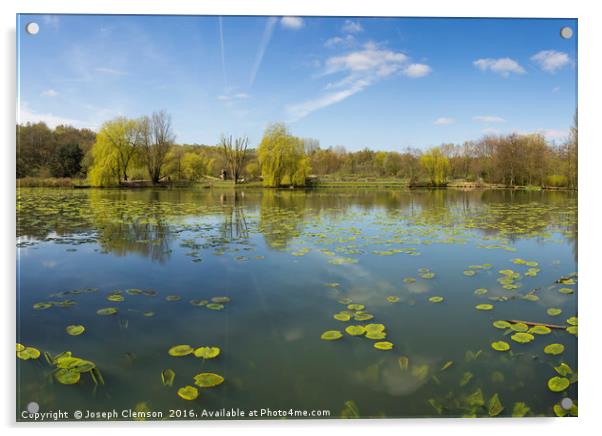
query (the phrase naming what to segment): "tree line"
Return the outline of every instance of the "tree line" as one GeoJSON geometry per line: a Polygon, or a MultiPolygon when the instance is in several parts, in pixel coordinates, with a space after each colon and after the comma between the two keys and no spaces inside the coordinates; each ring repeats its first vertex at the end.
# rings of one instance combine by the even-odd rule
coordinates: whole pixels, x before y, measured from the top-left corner
{"type": "Polygon", "coordinates": [[[237,183],[261,180],[265,187],[304,186],[310,178],[348,180],[363,178],[397,178],[406,180],[410,185],[444,186],[452,180],[513,186],[577,187],[577,117],[567,139],[559,144],[550,143],[540,134],[485,135],[478,140],[457,144],[447,143],[424,151],[413,148],[397,151],[376,151],[369,148],[349,152],[344,146],[321,147],[316,139],[295,137],[284,123],[269,124],[256,148],[250,147],[247,137],[222,136],[216,145],[177,144],[170,117],[164,110],[136,119],[121,117],[105,122],[96,133],[88,129],[60,126],[50,130],[44,123],[17,125],[17,177],[38,176],[85,178],[93,186],[115,186],[141,180],[157,183],[170,182],[197,182],[205,179],[220,178],[237,183]]]}

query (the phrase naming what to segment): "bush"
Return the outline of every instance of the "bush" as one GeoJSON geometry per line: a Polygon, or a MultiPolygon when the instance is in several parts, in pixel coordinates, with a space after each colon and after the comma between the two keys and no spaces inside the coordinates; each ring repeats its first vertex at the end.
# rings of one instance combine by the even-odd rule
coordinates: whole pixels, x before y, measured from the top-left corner
{"type": "Polygon", "coordinates": [[[546,180],[547,186],[556,187],[564,187],[568,185],[568,180],[566,176],[562,175],[549,175],[546,180]]]}

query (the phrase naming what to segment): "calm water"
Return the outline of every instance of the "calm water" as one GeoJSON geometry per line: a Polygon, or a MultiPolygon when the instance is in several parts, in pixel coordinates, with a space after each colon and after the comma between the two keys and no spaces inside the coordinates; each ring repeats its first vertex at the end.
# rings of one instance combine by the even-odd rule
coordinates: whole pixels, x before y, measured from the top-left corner
{"type": "Polygon", "coordinates": [[[362,417],[407,417],[488,415],[488,400],[497,393],[504,408],[499,416],[511,416],[516,402],[525,402],[530,415],[553,415],[552,406],[567,395],[576,401],[578,383],[572,383],[565,393],[551,393],[546,384],[562,361],[577,371],[577,336],[559,328],[524,345],[511,340],[513,332],[491,326],[495,320],[519,320],[566,325],[567,318],[577,315],[577,285],[554,283],[577,272],[577,195],[563,192],[322,190],[318,191],[120,190],[71,190],[21,189],[18,196],[18,307],[17,342],[54,355],[64,351],[96,363],[106,383],[96,386],[86,372],[76,385],[63,385],[52,379],[53,367],[42,358],[18,362],[18,411],[34,400],[45,410],[94,410],[131,409],[163,411],[166,417],[169,409],[326,409],[335,417],[352,408],[362,417]],[[177,396],[177,388],[194,384],[193,375],[211,371],[226,378],[222,385],[201,391],[198,400],[186,401],[177,396]],[[393,350],[383,351],[373,348],[374,340],[345,334],[345,326],[383,323],[393,350]],[[177,344],[220,346],[221,356],[207,361],[192,356],[172,357],[167,351],[177,344]],[[363,305],[374,320],[342,322],[332,318],[346,307],[344,298],[363,305]],[[190,300],[209,300],[217,295],[231,298],[221,311],[191,304],[190,300]],[[155,290],[157,295],[123,295],[124,302],[106,301],[109,293],[130,289],[155,290]],[[516,289],[503,289],[501,269],[520,274],[511,283],[516,289]],[[169,367],[177,373],[172,387],[163,386],[160,373],[169,367]],[[67,301],[76,303],[36,311],[34,303],[67,301]],[[345,336],[335,341],[320,340],[322,332],[339,329],[345,336]],[[566,349],[559,355],[544,354],[544,345],[562,343],[566,349]],[[83,324],[87,330],[79,337],[66,334],[66,325],[83,324]],[[507,341],[512,351],[493,351],[491,342],[507,341]],[[109,306],[119,309],[116,315],[98,316],[96,311],[109,306]],[[477,304],[493,304],[493,311],[475,310],[477,304]],[[409,358],[407,370],[399,366],[401,356],[409,358]],[[550,307],[563,310],[554,317],[546,312],[550,307]],[[168,294],[182,297],[180,301],[165,301],[168,294]],[[444,297],[443,303],[429,302],[432,296],[444,297]],[[562,287],[574,290],[572,294],[558,292],[562,287]],[[480,407],[479,388],[486,405],[480,407]],[[448,360],[454,364],[441,371],[448,360]],[[489,291],[474,294],[479,287],[489,291]]]}

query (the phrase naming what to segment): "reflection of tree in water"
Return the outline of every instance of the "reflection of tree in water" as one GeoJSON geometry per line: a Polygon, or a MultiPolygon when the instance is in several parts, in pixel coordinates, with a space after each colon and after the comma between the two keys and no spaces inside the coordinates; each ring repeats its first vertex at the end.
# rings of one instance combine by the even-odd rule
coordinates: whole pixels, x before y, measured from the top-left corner
{"type": "Polygon", "coordinates": [[[284,249],[292,239],[299,236],[303,230],[304,218],[307,206],[308,195],[302,191],[292,191],[266,189],[262,192],[261,199],[260,216],[258,228],[263,235],[266,242],[269,247],[277,249],[284,249]]]}
{"type": "Polygon", "coordinates": [[[223,239],[230,241],[245,240],[249,238],[249,231],[244,211],[245,203],[244,205],[245,192],[235,190],[226,192],[220,194],[219,200],[222,207],[223,215],[224,219],[221,228],[221,235],[223,239]]]}

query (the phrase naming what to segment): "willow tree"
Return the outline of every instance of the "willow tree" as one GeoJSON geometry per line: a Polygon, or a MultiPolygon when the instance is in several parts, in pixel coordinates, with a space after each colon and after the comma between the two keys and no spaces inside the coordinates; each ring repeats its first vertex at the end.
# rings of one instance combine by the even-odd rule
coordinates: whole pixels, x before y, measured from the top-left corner
{"type": "Polygon", "coordinates": [[[443,154],[440,148],[436,147],[431,149],[420,157],[420,163],[427,174],[433,186],[441,186],[446,183],[450,169],[449,159],[445,156],[443,154]]]}
{"type": "Polygon", "coordinates": [[[283,185],[298,186],[304,186],[306,177],[310,170],[309,158],[305,153],[303,141],[290,133],[284,124],[277,123],[268,126],[258,147],[258,158],[261,168],[261,172],[263,180],[263,185],[271,187],[278,187],[283,185]]]}
{"type": "Polygon", "coordinates": [[[128,180],[128,169],[133,161],[137,150],[136,145],[138,130],[138,125],[136,121],[128,119],[124,117],[118,117],[113,120],[105,122],[101,127],[96,137],[96,141],[92,147],[91,152],[93,159],[93,163],[89,172],[89,179],[91,184],[97,186],[103,186],[115,184],[128,180]]]}

